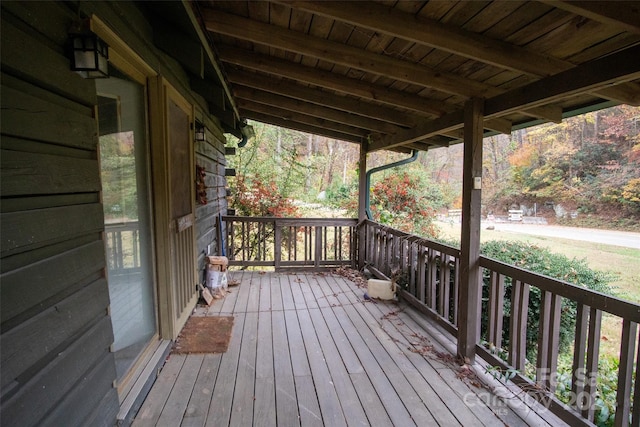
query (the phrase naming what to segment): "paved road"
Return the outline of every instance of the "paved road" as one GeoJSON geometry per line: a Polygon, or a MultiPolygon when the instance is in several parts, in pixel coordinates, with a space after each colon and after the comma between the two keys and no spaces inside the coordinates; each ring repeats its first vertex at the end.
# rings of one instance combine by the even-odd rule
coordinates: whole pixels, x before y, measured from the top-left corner
{"type": "MultiPolygon", "coordinates": [[[[495,223],[495,229],[504,231],[520,233],[539,236],[546,236],[593,242],[640,249],[640,233],[606,230],[569,227],[546,225],[537,225],[513,223],[495,223]]],[[[483,223],[483,228],[489,225],[489,223],[483,223]]]]}

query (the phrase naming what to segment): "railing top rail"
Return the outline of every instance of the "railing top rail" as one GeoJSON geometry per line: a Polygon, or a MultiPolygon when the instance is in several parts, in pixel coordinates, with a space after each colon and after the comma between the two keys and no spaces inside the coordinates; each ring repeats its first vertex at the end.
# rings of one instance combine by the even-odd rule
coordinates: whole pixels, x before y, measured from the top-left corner
{"type": "Polygon", "coordinates": [[[227,215],[222,217],[223,221],[246,222],[253,222],[270,223],[275,221],[275,217],[261,217],[243,216],[227,215]]]}
{"type": "Polygon", "coordinates": [[[381,229],[390,234],[405,239],[410,243],[417,243],[446,254],[456,257],[460,257],[460,250],[457,248],[422,237],[404,232],[375,222],[370,220],[365,220],[363,223],[379,229],[381,229]]]}
{"type": "Polygon", "coordinates": [[[112,231],[131,231],[139,229],[139,221],[128,221],[126,222],[119,222],[105,223],[105,230],[109,232],[112,231]]]}
{"type": "Polygon", "coordinates": [[[246,222],[254,222],[275,223],[284,226],[357,226],[357,219],[347,218],[305,218],[283,217],[263,217],[241,216],[223,216],[223,221],[246,222]]]}
{"type": "Polygon", "coordinates": [[[480,256],[480,266],[520,281],[534,286],[540,289],[575,301],[585,305],[635,322],[640,324],[640,305],[612,296],[608,295],[564,281],[536,273],[483,256],[480,256]]]}

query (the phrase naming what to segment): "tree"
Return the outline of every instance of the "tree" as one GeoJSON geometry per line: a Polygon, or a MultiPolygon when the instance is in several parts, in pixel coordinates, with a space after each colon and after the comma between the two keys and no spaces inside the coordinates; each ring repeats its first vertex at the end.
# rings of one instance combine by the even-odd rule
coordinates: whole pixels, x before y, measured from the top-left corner
{"type": "Polygon", "coordinates": [[[424,174],[404,172],[385,174],[384,178],[376,182],[371,189],[371,208],[374,218],[378,221],[403,231],[426,237],[435,237],[437,232],[434,222],[436,210],[446,205],[445,197],[439,186],[427,180],[424,174]]]}

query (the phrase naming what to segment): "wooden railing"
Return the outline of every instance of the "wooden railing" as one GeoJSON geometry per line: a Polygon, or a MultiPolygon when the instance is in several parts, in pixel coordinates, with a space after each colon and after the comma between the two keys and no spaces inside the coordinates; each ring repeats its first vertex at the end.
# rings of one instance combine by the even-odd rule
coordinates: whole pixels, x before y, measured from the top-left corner
{"type": "Polygon", "coordinates": [[[138,221],[133,222],[105,224],[105,236],[107,256],[108,268],[111,274],[130,273],[139,270],[141,266],[140,259],[140,246],[138,221]]]}
{"type": "MultiPolygon", "coordinates": [[[[640,305],[632,303],[559,280],[544,276],[482,256],[479,262],[483,270],[483,319],[476,319],[481,325],[481,335],[488,345],[476,345],[477,354],[491,365],[515,373],[512,381],[558,416],[571,425],[593,425],[600,350],[600,327],[603,313],[608,313],[620,321],[621,329],[615,422],[616,426],[640,425],[640,380],[634,383],[640,364],[640,352],[637,348],[640,305]],[[567,405],[555,398],[561,315],[571,304],[576,306],[575,336],[573,354],[571,390],[572,402],[567,405]],[[536,360],[528,361],[535,366],[535,379],[525,375],[527,330],[537,334],[536,360]],[[533,289],[539,292],[540,317],[536,325],[532,325],[529,318],[530,296],[533,289]]],[[[451,247],[392,229],[366,220],[361,226],[361,263],[377,275],[395,279],[402,289],[401,295],[424,313],[435,319],[451,333],[457,335],[459,275],[459,250],[451,247]]]]}
{"type": "Polygon", "coordinates": [[[364,232],[365,242],[360,242],[364,247],[364,265],[377,276],[394,279],[404,292],[405,296],[429,311],[450,333],[457,335],[457,318],[459,282],[458,270],[460,250],[366,220],[361,226],[365,228],[364,232]]]}
{"type": "Polygon", "coordinates": [[[351,266],[355,265],[356,236],[355,231],[357,219],[291,218],[223,216],[223,220],[226,224],[227,237],[224,242],[230,265],[239,265],[246,267],[270,266],[279,271],[290,269],[312,269],[317,270],[334,268],[346,265],[351,266]]]}

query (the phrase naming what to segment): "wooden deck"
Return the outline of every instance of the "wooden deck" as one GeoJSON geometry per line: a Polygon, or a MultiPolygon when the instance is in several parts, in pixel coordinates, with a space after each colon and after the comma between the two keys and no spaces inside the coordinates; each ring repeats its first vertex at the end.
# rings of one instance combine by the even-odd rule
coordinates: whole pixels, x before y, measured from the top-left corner
{"type": "Polygon", "coordinates": [[[171,355],[135,419],[133,426],[323,426],[363,425],[394,426],[471,426],[524,425],[547,426],[556,422],[546,420],[515,399],[499,399],[489,391],[492,387],[472,385],[485,377],[479,367],[477,376],[453,363],[444,335],[405,304],[364,301],[364,291],[340,276],[319,274],[284,274],[249,272],[232,272],[233,278],[242,282],[225,299],[217,301],[209,308],[199,306],[194,315],[235,315],[235,322],[229,349],[225,354],[171,355]]]}

